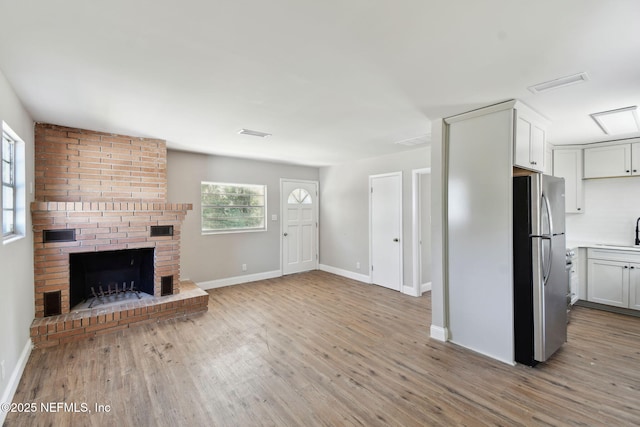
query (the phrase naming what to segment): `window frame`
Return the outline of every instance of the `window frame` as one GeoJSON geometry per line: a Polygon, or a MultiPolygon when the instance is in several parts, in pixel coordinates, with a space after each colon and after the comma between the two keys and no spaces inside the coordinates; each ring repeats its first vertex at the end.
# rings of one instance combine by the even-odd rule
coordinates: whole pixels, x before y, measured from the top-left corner
{"type": "MultiPolygon", "coordinates": [[[[228,234],[233,233],[263,232],[267,231],[268,226],[267,215],[267,201],[268,191],[266,184],[257,184],[235,183],[216,181],[201,181],[200,186],[201,221],[200,228],[202,235],[228,234]],[[262,221],[262,226],[258,227],[246,227],[224,228],[205,228],[205,209],[208,208],[250,208],[263,208],[262,221]],[[263,194],[258,195],[263,197],[263,204],[259,205],[239,205],[217,204],[205,204],[203,200],[204,193],[203,188],[204,185],[212,185],[228,187],[245,188],[262,188],[263,194]]],[[[223,193],[226,194],[243,194],[241,193],[223,193]]],[[[238,219],[243,217],[234,217],[238,219]]]]}
{"type": "Polygon", "coordinates": [[[1,219],[3,232],[2,237],[5,242],[21,235],[18,228],[18,190],[19,192],[17,169],[18,154],[19,145],[21,141],[17,138],[8,130],[6,125],[3,122],[2,133],[2,147],[0,148],[1,162],[0,170],[2,173],[2,207],[1,205],[2,217],[1,219]],[[13,199],[11,204],[12,220],[11,229],[7,232],[4,231],[5,223],[4,224],[5,211],[9,210],[4,207],[5,202],[4,197],[4,187],[11,188],[12,195],[13,199]],[[8,159],[6,158],[5,141],[9,142],[10,154],[8,159]],[[5,171],[8,166],[10,168],[9,177],[9,182],[5,182],[5,171]]]}

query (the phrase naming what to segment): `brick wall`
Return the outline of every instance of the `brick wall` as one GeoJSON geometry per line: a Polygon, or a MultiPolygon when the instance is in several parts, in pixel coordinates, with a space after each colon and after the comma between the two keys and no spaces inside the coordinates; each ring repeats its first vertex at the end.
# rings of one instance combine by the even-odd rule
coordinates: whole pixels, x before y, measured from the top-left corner
{"type": "Polygon", "coordinates": [[[35,200],[40,201],[93,202],[165,202],[167,189],[166,174],[166,143],[162,140],[125,136],[39,123],[35,126],[35,200]]]}
{"type": "Polygon", "coordinates": [[[191,204],[140,203],[72,202],[34,202],[31,207],[34,233],[34,257],[35,303],[36,317],[44,317],[44,292],[61,291],[62,313],[68,313],[71,308],[69,304],[70,285],[69,254],[73,252],[89,252],[145,248],[155,248],[154,265],[154,295],[160,295],[161,277],[173,276],[173,294],[179,293],[180,253],[180,227],[188,210],[193,209],[191,204]],[[55,229],[74,229],[76,234],[76,241],[43,243],[43,231],[55,229]],[[150,237],[150,227],[156,225],[174,225],[174,236],[150,237]]]}
{"type": "Polygon", "coordinates": [[[165,141],[111,134],[38,123],[35,130],[35,201],[31,206],[34,240],[35,306],[37,319],[44,316],[44,292],[60,291],[62,314],[70,313],[69,290],[70,283],[69,254],[73,252],[93,252],[125,249],[154,248],[154,295],[159,297],[162,277],[173,276],[173,294],[180,292],[180,229],[187,211],[193,209],[191,204],[166,204],[166,146],[165,141]],[[43,231],[57,229],[75,230],[75,242],[43,242],[43,231]],[[150,237],[151,226],[173,225],[174,236],[150,237]]]}

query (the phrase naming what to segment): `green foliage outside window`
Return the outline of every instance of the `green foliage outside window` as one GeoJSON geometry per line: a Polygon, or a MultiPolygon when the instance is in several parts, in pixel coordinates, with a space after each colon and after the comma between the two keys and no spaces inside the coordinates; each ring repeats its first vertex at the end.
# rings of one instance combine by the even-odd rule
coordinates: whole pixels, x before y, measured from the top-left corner
{"type": "Polygon", "coordinates": [[[254,230],[266,230],[266,185],[252,185],[223,183],[201,182],[202,233],[254,230]]]}

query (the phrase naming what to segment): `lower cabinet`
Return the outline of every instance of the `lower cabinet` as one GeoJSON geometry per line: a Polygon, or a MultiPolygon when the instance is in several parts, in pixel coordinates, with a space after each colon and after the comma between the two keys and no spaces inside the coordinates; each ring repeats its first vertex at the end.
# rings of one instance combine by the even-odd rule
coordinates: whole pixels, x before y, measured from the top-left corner
{"type": "Polygon", "coordinates": [[[572,259],[572,264],[569,281],[570,281],[571,304],[575,304],[575,303],[580,297],[579,287],[580,289],[579,270],[580,263],[579,258],[577,255],[572,259]]]}
{"type": "Polygon", "coordinates": [[[630,269],[630,277],[629,284],[630,282],[629,291],[629,308],[633,309],[640,310],[640,264],[631,264],[630,269]]]}
{"type": "Polygon", "coordinates": [[[587,300],[592,302],[625,308],[640,309],[640,254],[632,252],[612,251],[597,249],[589,249],[588,254],[588,273],[587,300]]]}

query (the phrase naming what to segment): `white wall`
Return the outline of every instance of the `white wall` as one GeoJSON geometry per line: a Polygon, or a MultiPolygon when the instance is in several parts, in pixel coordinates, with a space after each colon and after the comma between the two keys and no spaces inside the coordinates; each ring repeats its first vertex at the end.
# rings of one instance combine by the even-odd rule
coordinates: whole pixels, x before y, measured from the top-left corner
{"type": "Polygon", "coordinates": [[[450,341],[508,363],[513,363],[514,352],[513,335],[513,304],[512,167],[512,129],[513,111],[507,103],[449,119],[448,144],[447,205],[447,248],[448,272],[447,289],[450,341]]]}
{"type": "Polygon", "coordinates": [[[589,179],[583,181],[585,197],[585,210],[583,214],[566,214],[566,232],[568,241],[575,241],[629,245],[634,245],[636,220],[640,215],[640,177],[626,177],[622,178],[589,179]]]}
{"type": "Polygon", "coordinates": [[[207,287],[211,286],[205,282],[248,276],[254,276],[280,270],[280,178],[311,180],[318,181],[318,172],[317,168],[184,152],[168,150],[167,163],[168,189],[168,201],[174,203],[193,203],[194,210],[188,213],[182,228],[181,243],[181,279],[190,279],[207,287]],[[215,181],[245,184],[267,184],[267,231],[239,233],[202,235],[200,230],[200,185],[201,181],[215,181]],[[270,220],[273,214],[277,215],[278,221],[270,220]],[[242,271],[242,264],[247,264],[247,271],[242,271]]]}
{"type": "Polygon", "coordinates": [[[369,277],[369,176],[379,174],[403,171],[403,253],[404,257],[403,278],[405,288],[412,287],[413,278],[412,241],[412,170],[427,167],[430,163],[430,148],[424,147],[390,155],[356,161],[320,169],[320,261],[322,265],[357,275],[364,280],[369,277]],[[360,262],[360,270],[355,266],[360,262]]]}
{"type": "Polygon", "coordinates": [[[420,238],[423,243],[421,247],[421,272],[420,283],[423,284],[431,283],[431,261],[432,257],[431,244],[431,176],[429,172],[424,174],[420,174],[420,210],[421,216],[420,220],[421,226],[421,234],[420,238]]]}
{"type": "MultiPolygon", "coordinates": [[[[29,205],[33,198],[32,194],[27,194],[26,237],[7,244],[0,244],[0,361],[4,361],[5,378],[0,380],[0,402],[10,402],[19,379],[31,347],[29,332],[30,325],[35,315],[34,305],[33,238],[29,205]]],[[[20,102],[2,73],[0,71],[0,124],[3,120],[25,143],[27,189],[34,179],[34,125],[33,121],[20,102]]],[[[0,425],[6,414],[0,411],[0,425]]]]}

